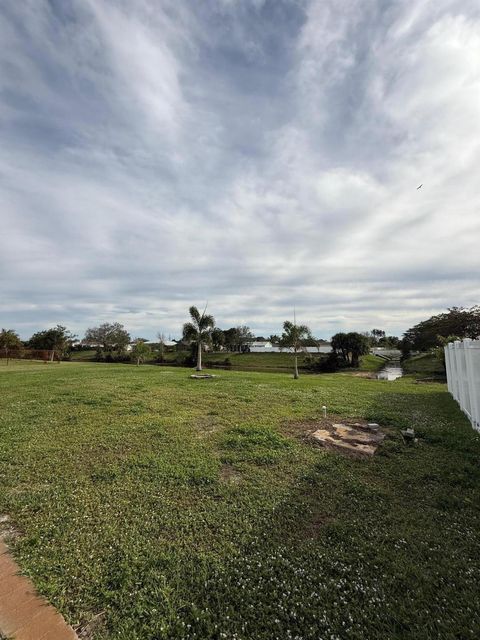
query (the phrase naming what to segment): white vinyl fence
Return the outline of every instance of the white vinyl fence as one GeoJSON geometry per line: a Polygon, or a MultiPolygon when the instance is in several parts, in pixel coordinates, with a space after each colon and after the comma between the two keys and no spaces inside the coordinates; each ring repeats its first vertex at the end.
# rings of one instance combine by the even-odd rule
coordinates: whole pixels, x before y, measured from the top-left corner
{"type": "Polygon", "coordinates": [[[448,389],[460,406],[462,410],[469,418],[474,428],[480,431],[480,340],[465,339],[448,344],[445,348],[445,354],[448,389]]]}

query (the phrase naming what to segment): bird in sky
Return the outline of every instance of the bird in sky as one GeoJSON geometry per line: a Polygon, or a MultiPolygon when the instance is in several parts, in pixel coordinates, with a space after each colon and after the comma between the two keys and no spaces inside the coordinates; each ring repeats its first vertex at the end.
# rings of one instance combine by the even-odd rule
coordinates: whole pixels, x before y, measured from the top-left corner
{"type": "Polygon", "coordinates": [[[421,184],[417,187],[417,190],[421,189],[423,185],[423,183],[421,184]]]}

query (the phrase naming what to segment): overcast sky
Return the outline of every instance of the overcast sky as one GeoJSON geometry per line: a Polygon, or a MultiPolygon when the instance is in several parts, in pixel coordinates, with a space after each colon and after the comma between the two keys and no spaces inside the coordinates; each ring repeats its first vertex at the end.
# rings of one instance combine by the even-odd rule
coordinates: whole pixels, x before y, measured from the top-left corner
{"type": "Polygon", "coordinates": [[[191,304],[207,305],[221,327],[247,323],[259,334],[277,333],[296,305],[297,317],[319,336],[328,337],[340,330],[367,330],[377,326],[397,335],[417,322],[450,306],[480,303],[480,5],[479,0],[183,0],[3,0],[0,5],[0,212],[2,236],[0,255],[0,326],[17,329],[22,337],[61,322],[82,336],[86,327],[119,320],[136,336],[154,337],[158,330],[177,337],[191,304]]]}

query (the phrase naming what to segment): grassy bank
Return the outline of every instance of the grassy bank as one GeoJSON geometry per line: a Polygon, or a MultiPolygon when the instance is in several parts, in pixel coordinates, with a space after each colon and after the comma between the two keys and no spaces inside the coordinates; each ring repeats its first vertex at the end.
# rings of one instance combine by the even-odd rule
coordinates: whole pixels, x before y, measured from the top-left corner
{"type": "Polygon", "coordinates": [[[403,639],[474,638],[480,636],[480,502],[479,439],[442,385],[417,385],[409,379],[392,383],[356,378],[345,374],[305,376],[294,382],[288,375],[222,371],[216,380],[191,381],[188,370],[145,366],[62,363],[58,365],[16,365],[0,370],[0,513],[9,514],[20,533],[13,550],[23,570],[73,624],[87,625],[95,640],[213,639],[270,640],[277,638],[403,639]],[[388,437],[375,458],[368,461],[351,460],[312,447],[301,437],[325,403],[333,414],[362,417],[388,425],[388,437]],[[420,440],[416,447],[405,447],[399,429],[413,425],[420,440]]]}
{"type": "Polygon", "coordinates": [[[417,378],[426,377],[445,378],[445,371],[441,362],[432,353],[422,353],[417,355],[416,355],[402,361],[402,367],[407,374],[415,374],[417,378]]]}
{"type": "Polygon", "coordinates": [[[371,354],[360,357],[360,366],[358,370],[360,371],[375,372],[380,370],[386,364],[387,360],[371,354]]]}
{"type": "MultiPolygon", "coordinates": [[[[293,369],[293,355],[287,352],[277,353],[264,353],[210,352],[203,355],[203,361],[206,365],[223,367],[228,366],[235,370],[274,372],[287,372],[293,369]]],[[[356,371],[378,371],[385,364],[385,360],[371,354],[360,357],[360,366],[356,371]]],[[[190,354],[185,351],[169,351],[164,354],[164,364],[171,365],[183,362],[190,354]]],[[[311,354],[307,356],[301,352],[298,356],[299,369],[307,371],[312,360],[326,359],[328,354],[311,354]]],[[[87,350],[89,351],[72,352],[71,357],[72,362],[93,362],[95,358],[95,350],[87,350]]]]}
{"type": "MultiPolygon", "coordinates": [[[[249,353],[227,352],[208,352],[203,355],[203,362],[221,366],[225,365],[225,360],[234,369],[270,370],[284,370],[293,368],[293,356],[289,353],[249,353]]],[[[190,352],[186,351],[167,351],[164,355],[164,363],[168,365],[181,363],[190,356],[190,352]]],[[[73,352],[71,357],[72,361],[95,361],[95,350],[88,351],[73,352]]],[[[299,354],[299,367],[303,368],[305,358],[304,354],[299,354]]],[[[325,354],[319,354],[319,358],[325,354]]]]}

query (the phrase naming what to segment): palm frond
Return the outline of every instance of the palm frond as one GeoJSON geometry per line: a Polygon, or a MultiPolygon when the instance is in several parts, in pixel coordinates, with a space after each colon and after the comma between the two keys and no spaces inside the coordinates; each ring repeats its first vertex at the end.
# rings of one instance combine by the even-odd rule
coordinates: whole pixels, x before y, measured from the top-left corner
{"type": "Polygon", "coordinates": [[[189,308],[189,312],[192,319],[196,324],[198,326],[200,325],[201,319],[202,317],[196,306],[192,306],[189,308]]]}
{"type": "Polygon", "coordinates": [[[215,325],[215,321],[213,316],[211,315],[203,315],[200,320],[199,325],[199,329],[201,330],[205,330],[209,328],[213,328],[215,325]]]}
{"type": "Polygon", "coordinates": [[[197,340],[199,332],[197,328],[193,323],[188,322],[183,325],[183,336],[185,340],[197,340]]]}

